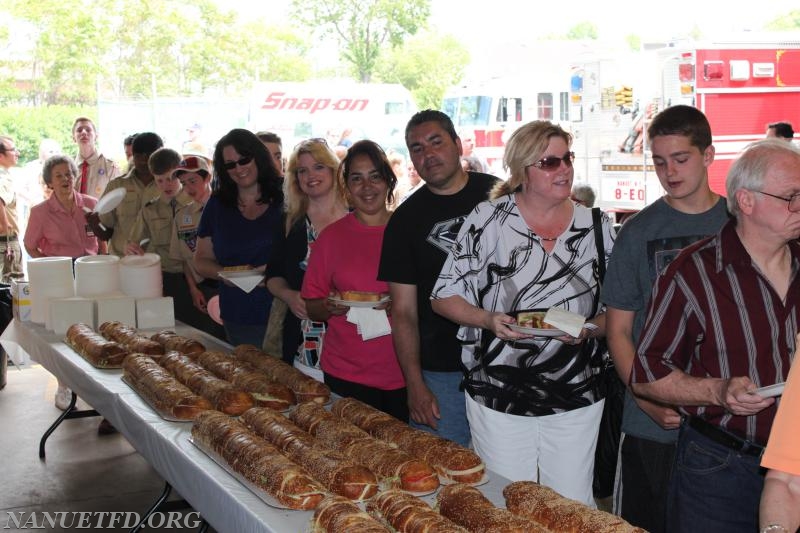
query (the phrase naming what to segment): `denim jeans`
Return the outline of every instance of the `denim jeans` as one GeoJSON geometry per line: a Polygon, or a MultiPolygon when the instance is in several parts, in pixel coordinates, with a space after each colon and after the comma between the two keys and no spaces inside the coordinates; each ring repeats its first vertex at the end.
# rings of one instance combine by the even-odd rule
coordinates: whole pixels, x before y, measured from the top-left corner
{"type": "Polygon", "coordinates": [[[760,498],[764,482],[764,471],[760,466],[760,457],[741,454],[709,439],[692,428],[684,421],[681,427],[676,452],[675,462],[669,489],[666,530],[672,532],[737,533],[751,533],[759,529],[758,515],[760,498]]]}
{"type": "Polygon", "coordinates": [[[438,421],[437,431],[427,425],[410,422],[410,426],[430,432],[466,447],[470,445],[471,437],[466,415],[465,400],[465,394],[459,388],[463,376],[462,372],[437,372],[423,370],[423,377],[426,384],[437,399],[441,417],[438,421]]]}

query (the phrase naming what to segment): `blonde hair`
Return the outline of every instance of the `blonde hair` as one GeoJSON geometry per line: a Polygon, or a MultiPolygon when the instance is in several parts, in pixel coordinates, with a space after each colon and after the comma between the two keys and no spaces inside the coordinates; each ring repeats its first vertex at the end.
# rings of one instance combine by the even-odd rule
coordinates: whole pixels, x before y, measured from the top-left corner
{"type": "Polygon", "coordinates": [[[297,176],[298,159],[301,154],[306,153],[310,154],[315,161],[322,164],[331,170],[333,175],[333,186],[334,194],[344,202],[344,194],[338,182],[337,175],[339,160],[335,154],[325,142],[317,140],[310,140],[302,142],[295,147],[288,159],[285,178],[283,183],[284,197],[284,206],[287,213],[285,231],[288,233],[292,226],[305,216],[309,203],[308,197],[300,188],[297,176]]]}
{"type": "Polygon", "coordinates": [[[570,146],[572,142],[572,136],[558,125],[547,121],[534,121],[523,125],[515,131],[507,141],[503,158],[503,167],[510,174],[507,181],[498,183],[491,192],[492,199],[507,195],[518,190],[527,179],[525,168],[537,162],[545,152],[552,137],[560,137],[570,146]]]}

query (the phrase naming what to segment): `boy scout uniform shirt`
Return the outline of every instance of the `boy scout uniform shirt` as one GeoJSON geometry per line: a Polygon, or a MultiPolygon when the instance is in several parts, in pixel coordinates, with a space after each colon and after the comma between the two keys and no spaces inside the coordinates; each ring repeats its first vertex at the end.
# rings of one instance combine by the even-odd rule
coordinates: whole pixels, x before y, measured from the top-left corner
{"type": "Polygon", "coordinates": [[[175,216],[169,251],[171,258],[177,260],[188,263],[196,283],[202,282],[204,278],[196,271],[193,261],[194,252],[196,248],[197,238],[197,230],[203,210],[204,205],[198,202],[192,202],[177,211],[175,216]]]}
{"type": "Polygon", "coordinates": [[[100,222],[107,228],[114,230],[109,243],[109,254],[123,257],[130,233],[145,203],[158,197],[160,193],[157,188],[154,180],[145,186],[136,176],[134,168],[127,175],[116,178],[109,182],[103,196],[118,188],[126,188],[126,194],[119,206],[107,213],[100,215],[100,222]]]}
{"type": "Polygon", "coordinates": [[[161,271],[172,273],[183,273],[183,267],[182,261],[171,257],[170,252],[171,238],[174,220],[177,212],[186,205],[186,199],[179,193],[175,198],[174,211],[171,202],[172,198],[159,197],[151,200],[144,205],[131,230],[128,241],[138,243],[143,239],[149,238],[150,242],[143,246],[146,252],[159,254],[161,261],[161,271]]]}
{"type": "Polygon", "coordinates": [[[7,234],[0,233],[0,236],[16,237],[19,233],[17,215],[17,198],[15,190],[14,178],[9,170],[4,168],[0,168],[0,197],[5,207],[9,228],[7,234]]]}
{"type": "Polygon", "coordinates": [[[75,180],[75,190],[80,192],[82,168],[83,161],[88,161],[87,187],[85,193],[98,199],[102,196],[110,180],[119,176],[121,172],[117,164],[112,160],[107,158],[101,154],[95,152],[92,156],[86,159],[82,158],[79,153],[74,159],[78,169],[78,173],[75,180]]]}

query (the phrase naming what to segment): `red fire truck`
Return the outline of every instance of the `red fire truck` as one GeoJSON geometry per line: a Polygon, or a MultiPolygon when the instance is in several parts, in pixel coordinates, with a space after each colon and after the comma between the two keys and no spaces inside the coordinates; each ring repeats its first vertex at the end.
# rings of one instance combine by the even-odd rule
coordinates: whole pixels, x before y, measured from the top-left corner
{"type": "Polygon", "coordinates": [[[692,105],[703,111],[711,124],[716,157],[709,171],[710,186],[717,192],[725,194],[725,177],[732,162],[747,144],[765,137],[767,123],[784,121],[800,126],[800,35],[789,33],[787,38],[776,38],[777,33],[761,39],[749,35],[746,41],[734,39],[703,44],[679,43],[638,54],[639,64],[626,65],[638,80],[621,88],[619,79],[604,78],[606,71],[621,65],[614,59],[594,59],[573,65],[570,95],[570,116],[575,137],[576,181],[589,183],[598,191],[598,205],[610,211],[622,212],[638,210],[663,195],[647,147],[646,130],[650,120],[659,111],[671,105],[682,104],[692,105]]]}

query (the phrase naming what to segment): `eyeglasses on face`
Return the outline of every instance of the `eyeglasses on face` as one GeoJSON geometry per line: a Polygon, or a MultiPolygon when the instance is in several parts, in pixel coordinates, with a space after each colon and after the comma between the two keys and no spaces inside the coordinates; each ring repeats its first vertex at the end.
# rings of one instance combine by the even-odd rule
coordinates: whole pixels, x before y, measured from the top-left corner
{"type": "Polygon", "coordinates": [[[223,167],[228,170],[232,170],[239,166],[244,166],[249,164],[253,160],[253,156],[244,156],[236,161],[229,161],[223,163],[223,167]]]}
{"type": "Polygon", "coordinates": [[[754,192],[757,192],[767,196],[787,202],[787,207],[790,212],[800,212],[800,193],[796,193],[789,197],[784,197],[776,195],[759,190],[755,190],[754,192]]]}
{"type": "Polygon", "coordinates": [[[9,148],[4,147],[0,146],[1,149],[2,147],[2,152],[0,152],[1,153],[14,153],[18,154],[20,153],[19,149],[15,147],[9,148]]]}
{"type": "Polygon", "coordinates": [[[542,170],[549,171],[557,169],[561,164],[563,162],[567,168],[571,168],[575,158],[574,152],[569,151],[563,157],[553,156],[547,156],[527,166],[533,166],[542,170]]]}

